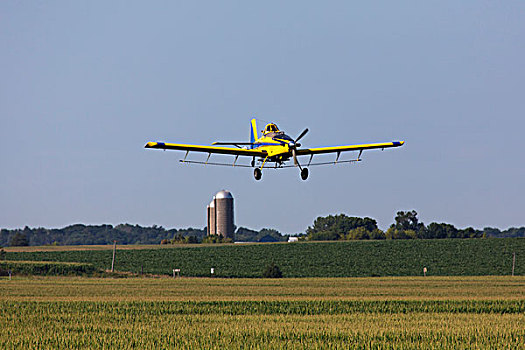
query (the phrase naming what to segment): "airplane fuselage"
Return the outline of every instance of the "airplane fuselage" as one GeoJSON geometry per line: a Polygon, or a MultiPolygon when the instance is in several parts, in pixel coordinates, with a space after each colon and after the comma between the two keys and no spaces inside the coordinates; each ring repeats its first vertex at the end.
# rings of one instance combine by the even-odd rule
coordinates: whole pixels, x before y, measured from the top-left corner
{"type": "Polygon", "coordinates": [[[294,140],[283,132],[273,132],[267,133],[265,135],[254,142],[254,149],[258,149],[267,154],[268,161],[272,161],[283,162],[290,159],[292,155],[291,147],[295,146],[294,140]]]}

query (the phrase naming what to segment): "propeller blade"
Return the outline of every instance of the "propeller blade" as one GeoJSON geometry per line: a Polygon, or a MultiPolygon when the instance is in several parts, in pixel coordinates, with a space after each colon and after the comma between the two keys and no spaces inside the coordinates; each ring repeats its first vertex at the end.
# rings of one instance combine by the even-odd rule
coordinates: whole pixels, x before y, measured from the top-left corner
{"type": "Polygon", "coordinates": [[[294,163],[295,166],[299,167],[302,172],[302,168],[298,161],[296,153],[296,149],[294,148],[292,148],[292,152],[294,163]]]}
{"type": "Polygon", "coordinates": [[[307,128],[296,138],[295,143],[296,143],[303,137],[307,134],[305,133],[308,133],[309,129],[307,128]]]}

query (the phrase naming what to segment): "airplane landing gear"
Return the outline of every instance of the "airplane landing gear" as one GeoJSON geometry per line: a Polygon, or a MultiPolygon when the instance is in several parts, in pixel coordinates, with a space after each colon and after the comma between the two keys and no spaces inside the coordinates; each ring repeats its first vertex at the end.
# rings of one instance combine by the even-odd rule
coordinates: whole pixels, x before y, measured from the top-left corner
{"type": "Polygon", "coordinates": [[[300,175],[302,180],[306,180],[308,178],[309,172],[307,168],[303,168],[301,171],[300,175]]]}
{"type": "Polygon", "coordinates": [[[262,172],[260,168],[255,168],[254,171],[254,177],[256,180],[260,180],[262,176],[262,172]]]}

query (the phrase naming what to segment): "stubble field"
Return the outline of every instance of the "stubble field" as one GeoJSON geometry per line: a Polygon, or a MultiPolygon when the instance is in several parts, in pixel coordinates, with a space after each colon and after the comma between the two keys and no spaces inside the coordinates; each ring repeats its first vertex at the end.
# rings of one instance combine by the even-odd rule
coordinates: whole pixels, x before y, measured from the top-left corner
{"type": "Polygon", "coordinates": [[[431,277],[263,279],[153,278],[106,279],[57,277],[0,279],[0,349],[105,348],[200,348],[213,349],[236,348],[375,348],[523,349],[525,342],[525,276],[513,277],[431,277]]]}

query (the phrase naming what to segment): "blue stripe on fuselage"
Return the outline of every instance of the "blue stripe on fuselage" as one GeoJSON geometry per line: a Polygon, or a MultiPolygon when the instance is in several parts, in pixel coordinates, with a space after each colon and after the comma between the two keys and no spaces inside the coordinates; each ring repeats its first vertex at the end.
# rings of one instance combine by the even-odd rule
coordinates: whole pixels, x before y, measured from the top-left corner
{"type": "Polygon", "coordinates": [[[255,148],[257,148],[263,146],[281,146],[281,144],[277,143],[256,143],[252,146],[255,148]]]}

